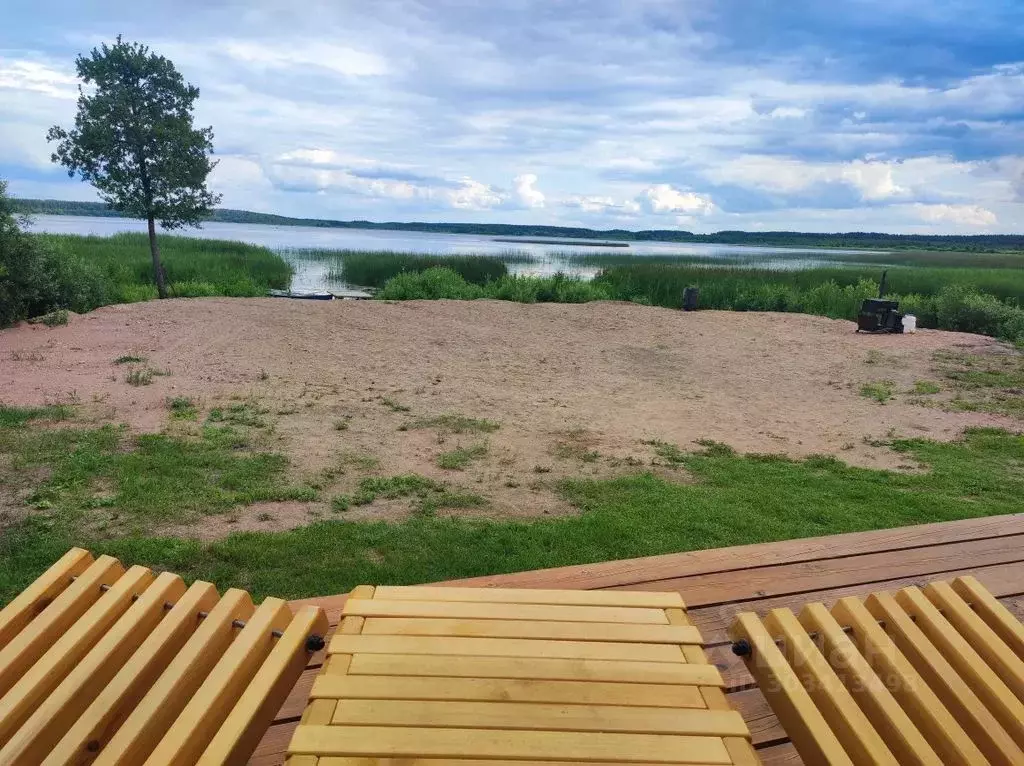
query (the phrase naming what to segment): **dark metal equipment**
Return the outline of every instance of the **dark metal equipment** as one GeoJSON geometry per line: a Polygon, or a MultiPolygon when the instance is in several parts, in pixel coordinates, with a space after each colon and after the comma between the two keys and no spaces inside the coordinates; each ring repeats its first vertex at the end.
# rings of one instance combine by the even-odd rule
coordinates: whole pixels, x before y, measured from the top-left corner
{"type": "Polygon", "coordinates": [[[888,333],[903,333],[903,313],[898,311],[899,305],[897,301],[883,299],[887,286],[887,271],[883,271],[879,287],[879,297],[863,301],[857,320],[857,332],[888,333]]]}
{"type": "Polygon", "coordinates": [[[692,286],[685,288],[683,296],[683,305],[682,307],[684,311],[693,311],[697,310],[699,301],[699,289],[692,286]]]}

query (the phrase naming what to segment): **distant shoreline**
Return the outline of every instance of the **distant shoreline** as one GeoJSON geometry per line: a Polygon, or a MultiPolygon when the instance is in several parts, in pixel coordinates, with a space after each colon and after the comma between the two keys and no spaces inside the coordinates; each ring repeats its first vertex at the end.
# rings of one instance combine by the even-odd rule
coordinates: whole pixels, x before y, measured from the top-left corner
{"type": "Polygon", "coordinates": [[[580,246],[622,248],[627,248],[631,245],[627,242],[603,241],[585,240],[572,238],[564,239],[543,239],[521,238],[510,238],[494,237],[493,241],[502,243],[523,244],[562,245],[572,246],[576,247],[580,246]]]}
{"type": "MultiPolygon", "coordinates": [[[[395,222],[350,221],[298,218],[219,207],[208,220],[212,222],[257,225],[398,231],[504,237],[517,237],[520,243],[527,238],[573,240],[572,245],[583,244],[575,240],[601,241],[603,247],[629,246],[614,243],[651,242],[714,244],[761,247],[814,248],[869,250],[933,250],[963,252],[1024,252],[1024,234],[962,235],[918,235],[863,232],[725,231],[703,234],[676,229],[636,230],[513,224],[483,223],[395,222]]],[[[93,202],[11,198],[14,213],[98,217],[123,217],[103,203],[93,202]]]]}

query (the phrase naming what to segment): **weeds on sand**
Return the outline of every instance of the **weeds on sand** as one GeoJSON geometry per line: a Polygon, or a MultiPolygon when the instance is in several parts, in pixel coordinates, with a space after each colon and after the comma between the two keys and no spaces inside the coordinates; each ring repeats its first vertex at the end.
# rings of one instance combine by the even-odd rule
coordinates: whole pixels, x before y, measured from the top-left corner
{"type": "Polygon", "coordinates": [[[460,447],[452,451],[445,452],[438,456],[437,463],[440,468],[447,470],[462,470],[473,461],[481,458],[487,454],[488,448],[486,444],[479,444],[468,447],[460,447]]]}
{"type": "Polygon", "coordinates": [[[888,380],[883,381],[876,381],[864,384],[860,390],[860,395],[868,398],[873,399],[883,405],[894,396],[895,382],[888,380]]]}

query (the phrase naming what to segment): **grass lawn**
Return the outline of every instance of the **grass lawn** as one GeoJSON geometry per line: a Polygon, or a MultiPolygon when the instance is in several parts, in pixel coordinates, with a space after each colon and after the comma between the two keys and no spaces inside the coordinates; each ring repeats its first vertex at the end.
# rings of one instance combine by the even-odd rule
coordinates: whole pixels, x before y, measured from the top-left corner
{"type": "Polygon", "coordinates": [[[413,583],[713,547],[837,533],[1020,511],[1024,488],[1024,437],[993,430],[971,430],[961,442],[897,441],[890,445],[920,471],[899,473],[850,467],[832,457],[796,461],[773,455],[737,455],[711,442],[695,454],[657,442],[651,449],[666,467],[667,479],[644,472],[610,480],[570,480],[558,489],[582,511],[578,516],[511,522],[447,518],[438,509],[463,502],[440,485],[423,486],[411,476],[382,478],[363,488],[368,498],[413,493],[421,512],[403,523],[349,523],[340,517],[288,532],[235,534],[214,544],[152,535],[155,523],[191,522],[259,500],[316,498],[317,484],[289,479],[287,457],[262,449],[250,429],[224,420],[195,426],[189,433],[136,436],[114,427],[81,427],[66,408],[0,409],[0,526],[0,603],[6,602],[72,545],[214,582],[221,588],[243,586],[262,596],[302,597],[343,592],[360,583],[413,583]]]}

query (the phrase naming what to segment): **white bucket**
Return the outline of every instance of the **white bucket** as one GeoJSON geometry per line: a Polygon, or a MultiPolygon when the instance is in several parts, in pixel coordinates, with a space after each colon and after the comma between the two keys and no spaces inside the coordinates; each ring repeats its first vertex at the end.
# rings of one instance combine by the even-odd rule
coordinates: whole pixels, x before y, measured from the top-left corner
{"type": "Polygon", "coordinates": [[[904,333],[916,333],[916,316],[907,314],[902,319],[902,324],[904,333]]]}

